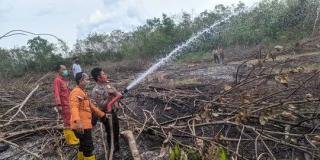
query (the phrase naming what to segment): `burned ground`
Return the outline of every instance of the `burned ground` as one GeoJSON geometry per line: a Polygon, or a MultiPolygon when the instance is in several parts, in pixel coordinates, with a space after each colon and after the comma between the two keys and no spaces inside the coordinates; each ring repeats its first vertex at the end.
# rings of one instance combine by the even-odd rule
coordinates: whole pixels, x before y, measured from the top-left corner
{"type": "MultiPolygon", "coordinates": [[[[249,59],[253,51],[241,51],[246,59],[234,55],[235,50],[226,53],[226,65],[215,65],[212,59],[168,65],[163,67],[129,92],[121,103],[122,108],[119,112],[121,120],[121,130],[130,130],[134,132],[142,159],[167,159],[170,151],[177,145],[187,154],[189,158],[197,152],[204,159],[212,159],[223,150],[227,153],[229,158],[234,157],[241,159],[289,159],[296,157],[303,159],[310,157],[320,159],[319,147],[320,143],[319,112],[319,91],[320,87],[319,76],[319,54],[316,47],[311,49],[307,46],[317,46],[315,40],[303,44],[306,48],[295,55],[305,55],[296,57],[284,55],[291,55],[293,49],[288,48],[277,61],[249,59]],[[310,55],[309,51],[315,52],[310,55]]],[[[38,157],[47,159],[74,158],[76,151],[76,147],[66,145],[61,134],[62,122],[56,120],[57,116],[53,109],[51,90],[51,82],[53,78],[53,74],[45,75],[30,75],[14,81],[2,80],[1,87],[0,128],[1,126],[0,139],[6,143],[10,143],[10,148],[0,154],[1,159],[27,159],[38,157]],[[17,144],[20,148],[13,146],[17,144]]],[[[143,65],[133,68],[126,65],[105,68],[110,72],[113,85],[122,90],[133,79],[137,72],[145,70],[143,65]]],[[[98,158],[103,159],[103,148],[99,125],[95,127],[94,136],[98,158]]],[[[121,159],[131,159],[130,151],[125,138],[121,138],[121,159]]]]}

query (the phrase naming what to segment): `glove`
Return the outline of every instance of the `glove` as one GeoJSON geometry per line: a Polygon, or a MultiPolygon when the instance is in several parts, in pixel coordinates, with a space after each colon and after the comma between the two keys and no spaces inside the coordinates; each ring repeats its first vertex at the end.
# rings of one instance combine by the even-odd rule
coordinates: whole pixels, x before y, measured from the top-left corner
{"type": "Polygon", "coordinates": [[[111,116],[111,114],[107,113],[106,112],[105,116],[104,116],[99,120],[103,123],[107,123],[108,122],[108,118],[112,117],[111,116]]]}
{"type": "Polygon", "coordinates": [[[115,103],[121,99],[122,97],[123,99],[123,95],[121,94],[116,95],[118,96],[113,96],[110,102],[108,102],[106,107],[108,108],[106,110],[109,114],[112,110],[112,108],[114,104],[115,103]]]}

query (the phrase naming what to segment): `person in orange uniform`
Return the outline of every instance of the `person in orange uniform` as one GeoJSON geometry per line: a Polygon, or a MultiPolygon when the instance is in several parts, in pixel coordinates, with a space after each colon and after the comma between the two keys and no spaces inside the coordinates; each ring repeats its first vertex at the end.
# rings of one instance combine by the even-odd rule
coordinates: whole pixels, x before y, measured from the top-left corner
{"type": "Polygon", "coordinates": [[[60,115],[62,116],[64,125],[64,129],[63,131],[65,139],[67,143],[67,144],[74,145],[79,143],[79,139],[75,136],[74,132],[70,129],[70,114],[69,97],[70,91],[68,87],[68,78],[67,78],[69,75],[68,70],[67,70],[65,65],[58,64],[55,69],[57,73],[53,83],[54,99],[54,103],[55,101],[56,108],[60,115]]]}
{"type": "Polygon", "coordinates": [[[85,90],[86,85],[89,83],[89,76],[82,72],[77,73],[75,78],[77,86],[71,91],[69,99],[71,110],[71,127],[75,132],[76,136],[79,138],[80,142],[79,150],[77,156],[78,160],[96,160],[95,155],[93,155],[94,145],[93,147],[92,132],[92,118],[94,114],[100,118],[106,120],[106,114],[96,107],[94,103],[90,99],[87,94],[85,90]]]}

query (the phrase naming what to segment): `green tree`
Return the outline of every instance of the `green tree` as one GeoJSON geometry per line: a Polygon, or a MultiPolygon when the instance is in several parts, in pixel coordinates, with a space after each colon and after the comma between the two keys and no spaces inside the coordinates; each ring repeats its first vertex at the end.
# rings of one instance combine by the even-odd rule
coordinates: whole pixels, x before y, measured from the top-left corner
{"type": "Polygon", "coordinates": [[[54,44],[50,43],[45,39],[42,38],[38,36],[32,39],[28,40],[27,44],[28,46],[29,54],[31,55],[31,59],[32,61],[28,64],[30,69],[37,71],[46,71],[50,70],[55,63],[58,63],[62,61],[62,59],[61,55],[58,55],[54,54],[55,48],[54,44]]]}

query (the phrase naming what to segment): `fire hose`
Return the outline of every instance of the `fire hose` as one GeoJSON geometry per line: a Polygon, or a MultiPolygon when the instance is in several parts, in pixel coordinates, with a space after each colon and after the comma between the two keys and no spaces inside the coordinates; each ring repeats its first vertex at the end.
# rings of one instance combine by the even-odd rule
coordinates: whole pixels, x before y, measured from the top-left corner
{"type": "MultiPolygon", "coordinates": [[[[110,114],[107,118],[110,130],[110,141],[111,145],[110,143],[109,154],[109,160],[112,160],[113,156],[114,148],[114,136],[113,123],[113,119],[112,114],[110,114]]],[[[126,88],[122,93],[118,94],[120,93],[114,95],[110,95],[112,96],[111,100],[107,103],[106,108],[109,114],[110,113],[111,113],[114,105],[115,103],[120,101],[128,91],[126,88]]]]}

